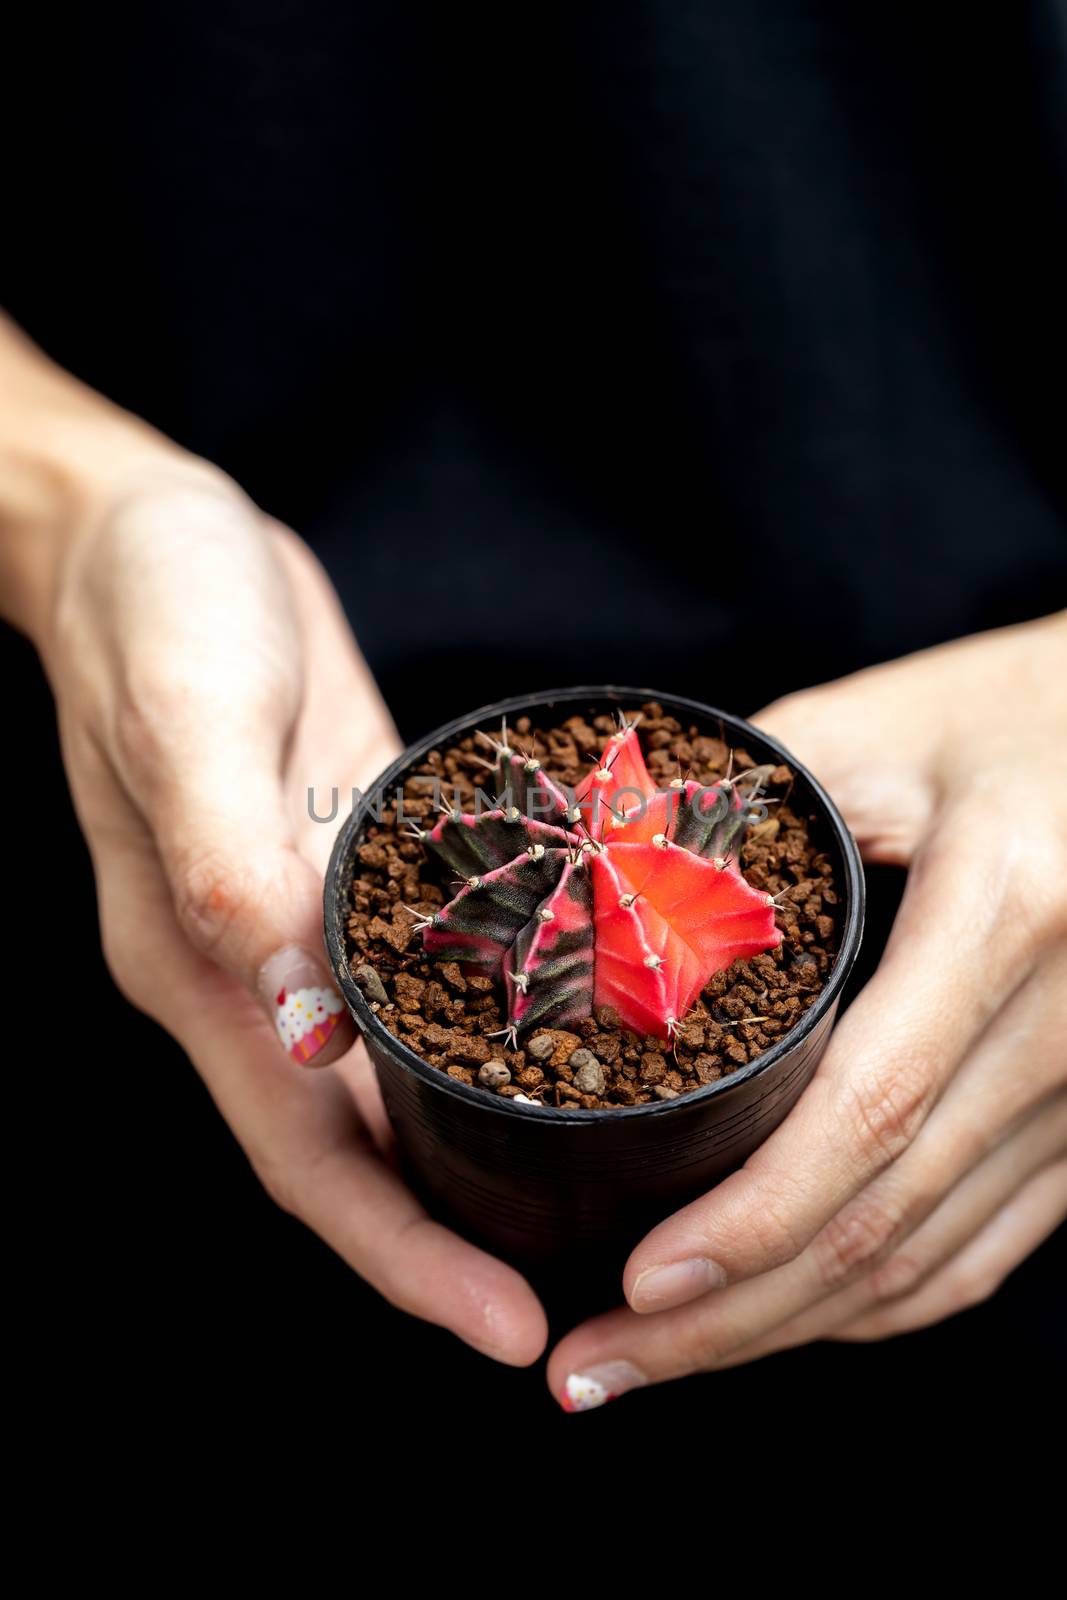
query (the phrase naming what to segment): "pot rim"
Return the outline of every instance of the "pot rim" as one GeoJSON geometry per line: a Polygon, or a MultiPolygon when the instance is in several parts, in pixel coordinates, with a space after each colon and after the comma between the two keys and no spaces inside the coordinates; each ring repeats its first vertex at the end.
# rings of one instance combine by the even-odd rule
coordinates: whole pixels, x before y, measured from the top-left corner
{"type": "Polygon", "coordinates": [[[333,975],[363,1035],[368,1035],[431,1088],[466,1103],[483,1113],[567,1123],[614,1122],[622,1118],[661,1118],[715,1096],[727,1094],[773,1067],[798,1045],[837,1002],[859,950],[864,925],[865,882],[858,846],[831,797],[805,766],[775,738],[744,719],[687,697],[626,685],[602,684],[574,686],[512,696],[477,709],[438,727],[411,745],[372,782],[339,830],[332,849],[324,883],[324,935],[333,975]],[[674,1099],[633,1106],[583,1110],[519,1102],[460,1082],[428,1063],[384,1026],[350,973],[340,914],[348,893],[340,872],[373,801],[432,749],[492,719],[572,700],[636,702],[657,701],[670,714],[679,709],[751,736],[769,746],[807,782],[835,837],[844,863],[846,900],[840,947],[829,978],[819,996],[798,1023],[746,1067],[674,1099]]]}

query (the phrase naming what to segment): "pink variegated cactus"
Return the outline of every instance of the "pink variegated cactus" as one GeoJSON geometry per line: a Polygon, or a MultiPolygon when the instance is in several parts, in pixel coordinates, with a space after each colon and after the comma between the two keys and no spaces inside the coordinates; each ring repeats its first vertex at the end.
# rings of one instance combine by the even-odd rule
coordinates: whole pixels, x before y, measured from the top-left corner
{"type": "Polygon", "coordinates": [[[572,796],[550,779],[533,757],[509,747],[506,724],[495,747],[498,805],[478,815],[448,812],[431,831],[415,833],[464,880],[456,896],[434,916],[421,919],[427,955],[473,964],[504,981],[509,999],[507,1033],[513,1042],[530,1027],[578,1022],[601,1003],[614,1007],[623,1026],[668,1040],[711,976],[738,957],[750,957],[780,943],[771,897],[748,886],[736,864],[764,769],[706,786],[678,779],[666,789],[657,789],[646,768],[634,726],[624,724],[609,742],[600,764],[572,796]]]}

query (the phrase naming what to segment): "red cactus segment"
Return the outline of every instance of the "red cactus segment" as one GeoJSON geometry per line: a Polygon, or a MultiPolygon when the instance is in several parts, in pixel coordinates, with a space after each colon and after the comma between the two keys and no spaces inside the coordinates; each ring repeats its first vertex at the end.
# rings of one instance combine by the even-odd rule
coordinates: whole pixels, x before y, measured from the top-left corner
{"type": "Polygon", "coordinates": [[[650,944],[628,887],[622,882],[616,868],[616,850],[604,850],[590,860],[594,895],[595,963],[594,1004],[613,1006],[623,1024],[641,1034],[666,1035],[666,1018],[671,1015],[669,987],[657,954],[650,944]]]}
{"type": "Polygon", "coordinates": [[[693,948],[708,957],[724,952],[713,971],[740,956],[752,955],[781,941],[775,926],[773,907],[766,894],[751,887],[735,868],[722,869],[669,842],[665,845],[625,845],[614,848],[619,875],[630,879],[644,904],[651,904],[693,948]]]}
{"type": "Polygon", "coordinates": [[[425,839],[425,843],[463,878],[484,874],[514,860],[524,852],[539,845],[546,849],[567,847],[572,841],[564,830],[544,823],[529,820],[498,808],[475,815],[467,813],[443,816],[425,839]]]}
{"type": "Polygon", "coordinates": [[[525,853],[512,862],[483,875],[473,875],[454,898],[432,918],[423,933],[425,952],[436,959],[473,962],[496,971],[502,970],[504,956],[558,880],[570,857],[566,849],[547,849],[537,860],[525,853]]]}
{"type": "Polygon", "coordinates": [[[504,960],[504,970],[509,1004],[508,1023],[520,1029],[578,1021],[590,1015],[593,1002],[593,955],[592,888],[584,862],[567,860],[557,884],[516,939],[504,960]]]}
{"type": "Polygon", "coordinates": [[[586,777],[576,790],[576,800],[590,835],[595,839],[601,839],[606,825],[610,826],[612,813],[640,805],[641,801],[655,793],[656,787],[647,770],[635,728],[630,725],[610,738],[601,756],[599,767],[586,777]]]}
{"type": "Polygon", "coordinates": [[[622,813],[607,817],[603,841],[612,848],[621,843],[650,843],[655,836],[674,837],[674,829],[685,798],[678,790],[661,790],[650,797],[627,807],[622,813]]]}
{"type": "Polygon", "coordinates": [[[669,842],[616,845],[593,859],[597,953],[597,997],[600,1001],[601,969],[618,998],[611,1000],[628,1026],[668,1037],[670,1022],[682,1018],[709,977],[739,957],[748,957],[778,945],[781,936],[774,924],[773,905],[731,868],[722,869],[669,842]],[[662,1006],[654,1027],[646,1026],[657,993],[637,965],[638,948],[632,920],[617,913],[630,909],[641,927],[641,965],[663,981],[658,1002],[662,1006]]]}

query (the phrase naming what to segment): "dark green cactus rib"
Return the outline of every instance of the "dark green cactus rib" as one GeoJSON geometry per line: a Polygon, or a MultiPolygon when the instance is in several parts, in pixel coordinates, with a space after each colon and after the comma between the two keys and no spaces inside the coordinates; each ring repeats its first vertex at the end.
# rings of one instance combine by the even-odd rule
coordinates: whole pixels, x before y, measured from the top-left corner
{"type": "Polygon", "coordinates": [[[568,850],[547,848],[537,859],[525,852],[508,864],[484,874],[472,875],[454,898],[433,917],[424,931],[424,949],[435,959],[467,961],[501,970],[504,956],[559,879],[569,859],[568,850]]]}
{"type": "Polygon", "coordinates": [[[424,842],[464,879],[489,872],[514,860],[524,852],[540,846],[545,849],[566,848],[570,840],[562,829],[543,823],[530,821],[513,809],[496,808],[478,815],[452,814],[441,818],[431,832],[424,837],[424,842]]]}
{"type": "MultiPolygon", "coordinates": [[[[737,783],[724,780],[713,785],[702,785],[692,781],[677,789],[678,800],[672,808],[676,814],[668,832],[671,841],[707,859],[738,858],[747,828],[757,808],[752,787],[742,790],[737,783]]],[[[762,775],[765,769],[753,769],[753,774],[762,775]]]]}
{"type": "Polygon", "coordinates": [[[506,792],[505,804],[515,806],[523,817],[541,820],[546,823],[566,826],[579,821],[582,815],[566,791],[547,776],[536,759],[505,749],[498,754],[496,777],[499,792],[506,792]]]}
{"type": "Polygon", "coordinates": [[[556,1026],[590,1016],[593,1007],[594,965],[593,892],[586,861],[580,858],[567,860],[559,881],[518,936],[503,960],[509,1004],[508,1025],[521,1030],[550,1024],[556,1026]]]}

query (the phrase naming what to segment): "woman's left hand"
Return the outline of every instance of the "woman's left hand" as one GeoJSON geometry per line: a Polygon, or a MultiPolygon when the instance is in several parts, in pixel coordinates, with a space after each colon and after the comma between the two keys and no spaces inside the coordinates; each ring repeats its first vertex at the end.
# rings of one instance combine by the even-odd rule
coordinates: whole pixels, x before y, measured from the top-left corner
{"type": "Polygon", "coordinates": [[[878,972],[842,1019],[812,1081],[786,1120],[739,1172],[652,1230],[631,1255],[622,1280],[628,1305],[575,1328],[554,1350],[549,1383],[567,1409],[582,1409],[640,1385],[734,1364],[815,1339],[873,1340],[923,1326],[983,1300],[1067,1216],[1067,613],[958,642],[780,700],[755,718],[811,768],[836,798],[867,860],[908,867],[907,889],[878,972]]]}

